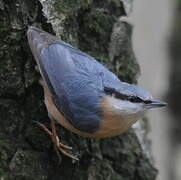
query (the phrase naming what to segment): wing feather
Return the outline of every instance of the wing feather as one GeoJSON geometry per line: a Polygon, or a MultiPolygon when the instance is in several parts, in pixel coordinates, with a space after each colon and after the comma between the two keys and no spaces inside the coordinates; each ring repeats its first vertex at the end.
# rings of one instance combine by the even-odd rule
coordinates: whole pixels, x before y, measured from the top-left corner
{"type": "Polygon", "coordinates": [[[28,38],[31,49],[38,65],[43,79],[47,84],[53,96],[53,100],[55,104],[58,109],[72,125],[78,129],[89,133],[93,133],[97,131],[99,127],[101,120],[101,116],[100,101],[101,101],[104,89],[104,85],[111,85],[109,84],[112,80],[115,85],[119,82],[119,79],[112,73],[94,59],[88,55],[59,40],[55,37],[39,29],[32,27],[30,27],[28,31],[28,38]]]}

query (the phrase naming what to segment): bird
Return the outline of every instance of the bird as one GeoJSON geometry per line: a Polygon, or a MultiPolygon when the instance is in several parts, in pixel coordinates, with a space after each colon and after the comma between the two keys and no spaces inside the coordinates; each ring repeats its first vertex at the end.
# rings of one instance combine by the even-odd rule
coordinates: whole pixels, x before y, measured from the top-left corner
{"type": "Polygon", "coordinates": [[[121,81],[116,75],[95,59],[87,54],[73,47],[69,44],[61,40],[57,37],[36,27],[29,26],[27,34],[29,45],[37,64],[38,69],[41,75],[40,83],[43,87],[44,91],[44,100],[50,120],[51,131],[41,123],[38,123],[51,137],[57,152],[61,152],[65,155],[77,160],[79,159],[65,150],[71,148],[61,142],[56,132],[55,122],[57,122],[70,131],[81,136],[92,138],[104,138],[119,135],[127,130],[150,109],[165,106],[165,102],[158,101],[153,98],[150,92],[133,84],[121,81]]]}

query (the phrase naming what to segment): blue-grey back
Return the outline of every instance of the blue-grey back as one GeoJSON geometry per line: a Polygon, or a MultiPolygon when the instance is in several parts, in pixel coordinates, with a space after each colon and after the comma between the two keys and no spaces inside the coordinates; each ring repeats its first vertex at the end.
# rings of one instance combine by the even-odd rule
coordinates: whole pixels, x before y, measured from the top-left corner
{"type": "Polygon", "coordinates": [[[44,80],[45,80],[53,96],[53,100],[57,108],[73,126],[82,131],[93,133],[98,129],[101,121],[101,113],[102,113],[100,105],[101,99],[105,96],[104,87],[119,87],[120,81],[114,74],[107,70],[104,66],[88,55],[82,52],[63,42],[59,41],[56,37],[49,34],[41,30],[34,27],[30,27],[28,31],[28,38],[31,49],[37,62],[44,80]]]}
{"type": "Polygon", "coordinates": [[[42,65],[50,81],[54,91],[54,101],[57,107],[64,115],[68,119],[72,125],[79,129],[79,130],[91,133],[95,132],[98,128],[101,121],[101,112],[100,103],[104,94],[104,85],[112,83],[113,82],[108,82],[111,80],[116,83],[119,81],[115,75],[108,71],[105,67],[89,56],[84,53],[69,46],[60,42],[58,44],[57,42],[50,45],[42,51],[41,56],[42,61],[42,65]]]}

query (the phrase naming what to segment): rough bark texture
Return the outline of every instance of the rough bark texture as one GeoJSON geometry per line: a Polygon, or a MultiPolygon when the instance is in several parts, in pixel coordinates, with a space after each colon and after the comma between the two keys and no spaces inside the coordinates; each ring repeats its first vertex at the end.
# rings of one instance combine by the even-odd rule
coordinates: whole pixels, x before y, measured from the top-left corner
{"type": "MultiPolygon", "coordinates": [[[[156,176],[157,172],[151,164],[143,152],[137,137],[132,129],[117,137],[105,139],[89,139],[78,136],[66,130],[62,126],[57,126],[59,135],[63,137],[63,141],[73,147],[73,153],[79,155],[80,161],[74,162],[63,155],[60,161],[52,146],[50,138],[33,121],[41,122],[48,126],[49,120],[43,100],[43,91],[38,82],[38,75],[34,69],[35,63],[27,43],[26,32],[28,25],[36,24],[36,26],[40,26],[45,30],[53,33],[53,29],[64,40],[93,56],[105,64],[112,70],[117,73],[122,80],[129,82],[136,82],[136,76],[139,70],[131,46],[131,33],[132,27],[118,18],[126,14],[121,0],[66,0],[46,1],[51,4],[51,8],[47,7],[46,11],[55,18],[55,13],[58,19],[62,18],[59,24],[49,18],[49,25],[42,12],[42,6],[38,0],[0,0],[0,179],[7,180],[11,179],[54,180],[82,180],[86,179],[109,180],[154,180],[156,176]]],[[[45,0],[41,2],[45,8],[45,0]]]]}

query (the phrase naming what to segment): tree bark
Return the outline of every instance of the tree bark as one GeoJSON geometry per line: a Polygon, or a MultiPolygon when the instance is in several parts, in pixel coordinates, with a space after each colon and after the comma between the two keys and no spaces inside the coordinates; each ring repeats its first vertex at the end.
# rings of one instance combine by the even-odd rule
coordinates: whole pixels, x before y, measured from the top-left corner
{"type": "Polygon", "coordinates": [[[65,41],[87,53],[99,60],[118,75],[122,80],[132,83],[136,83],[136,78],[139,68],[132,50],[131,41],[132,28],[131,25],[119,18],[128,14],[131,1],[111,0],[98,1],[96,0],[49,0],[45,1],[41,0],[41,4],[38,0],[0,0],[0,179],[7,180],[11,179],[52,180],[78,180],[82,179],[95,180],[154,180],[156,176],[157,171],[150,162],[143,151],[137,137],[132,129],[125,133],[117,137],[102,139],[90,139],[78,136],[57,125],[58,133],[65,143],[73,147],[73,154],[79,155],[80,161],[74,162],[69,158],[62,155],[60,161],[53,147],[50,138],[33,122],[38,121],[48,126],[49,120],[43,100],[43,90],[38,83],[39,76],[34,69],[35,63],[29,48],[27,41],[26,33],[28,25],[33,25],[40,26],[45,30],[58,35],[65,41]]]}

